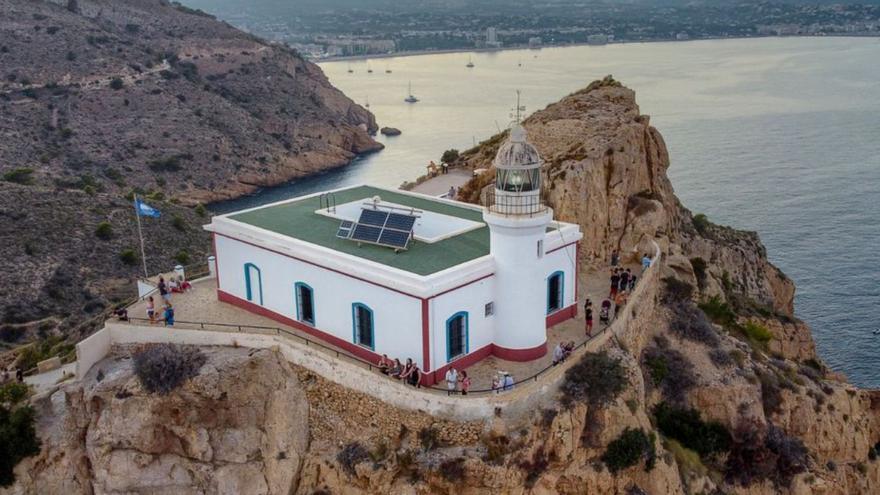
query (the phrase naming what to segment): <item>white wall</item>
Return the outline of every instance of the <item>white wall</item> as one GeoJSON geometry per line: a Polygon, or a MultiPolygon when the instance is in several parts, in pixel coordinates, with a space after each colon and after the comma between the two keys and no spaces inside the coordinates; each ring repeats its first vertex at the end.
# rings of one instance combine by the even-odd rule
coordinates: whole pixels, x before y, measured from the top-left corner
{"type": "Polygon", "coordinates": [[[247,301],[244,271],[245,263],[254,263],[260,270],[262,280],[263,306],[285,317],[296,319],[296,299],[293,286],[297,282],[308,284],[313,290],[316,328],[353,344],[352,303],[361,302],[373,310],[375,347],[373,352],[403,359],[411,357],[422,366],[421,300],[408,296],[260,248],[218,235],[216,244],[220,289],[247,301]]]}
{"type": "Polygon", "coordinates": [[[431,369],[437,369],[447,364],[447,351],[446,322],[452,315],[465,310],[468,314],[468,351],[473,352],[492,343],[494,335],[494,328],[495,316],[485,317],[485,303],[494,302],[495,296],[495,282],[494,277],[488,277],[430,300],[431,344],[431,369]]]}

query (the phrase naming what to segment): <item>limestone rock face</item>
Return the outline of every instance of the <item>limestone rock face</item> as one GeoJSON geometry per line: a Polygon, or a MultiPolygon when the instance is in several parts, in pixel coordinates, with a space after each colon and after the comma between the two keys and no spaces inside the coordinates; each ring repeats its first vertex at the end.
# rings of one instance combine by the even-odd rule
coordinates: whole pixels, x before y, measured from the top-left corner
{"type": "Polygon", "coordinates": [[[242,349],[208,351],[209,358],[196,377],[166,396],[152,394],[142,389],[131,369],[131,360],[124,355],[106,359],[97,365],[83,383],[55,393],[42,408],[44,448],[41,454],[20,464],[17,469],[19,482],[10,493],[79,493],[212,494],[288,494],[296,488],[303,459],[308,447],[308,402],[296,376],[285,361],[269,351],[249,351],[242,349]],[[104,379],[97,380],[99,369],[104,379]]]}

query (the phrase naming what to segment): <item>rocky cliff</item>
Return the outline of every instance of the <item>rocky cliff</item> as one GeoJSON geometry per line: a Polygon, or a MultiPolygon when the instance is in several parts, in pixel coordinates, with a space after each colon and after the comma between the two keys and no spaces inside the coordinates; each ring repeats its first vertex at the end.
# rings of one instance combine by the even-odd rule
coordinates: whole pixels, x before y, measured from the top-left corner
{"type": "MultiPolygon", "coordinates": [[[[209,365],[191,382],[162,400],[144,393],[124,369],[126,352],[97,366],[107,374],[100,383],[95,370],[84,383],[68,386],[42,404],[68,404],[65,414],[46,412],[39,432],[46,440],[43,453],[20,464],[14,493],[39,493],[39,480],[78,479],[68,493],[152,492],[134,479],[156,480],[158,467],[185,466],[190,490],[220,494],[218,480],[228,463],[207,457],[217,439],[217,425],[197,422],[198,414],[176,415],[173,405],[188,403],[229,411],[220,390],[262,402],[284,386],[293,400],[283,403],[297,412],[280,438],[297,438],[307,429],[309,442],[299,453],[298,476],[273,486],[268,465],[254,464],[252,479],[243,475],[222,486],[268,487],[268,493],[557,494],[683,494],[687,493],[786,494],[864,494],[880,492],[880,393],[856,388],[825,366],[817,354],[808,328],[792,316],[793,284],[768,262],[756,235],[718,226],[687,211],[676,199],[666,173],[670,161],[659,133],[637,109],[633,92],[608,77],[525,120],[530,139],[545,157],[546,199],[563,219],[580,222],[585,232],[582,264],[603,270],[612,249],[630,256],[645,250],[651,238],[663,245],[662,276],[632,309],[631,324],[596,353],[588,353],[566,375],[557,396],[522,416],[502,410],[478,423],[458,423],[392,407],[278,361],[270,351],[210,351],[209,365]],[[163,441],[126,427],[123,441],[108,427],[129,419],[149,433],[162,423],[163,441]],[[123,472],[110,472],[102,467],[108,458],[122,459],[123,472]],[[223,369],[222,387],[214,385],[214,369],[223,369]],[[74,463],[59,452],[79,452],[74,463]],[[126,457],[133,442],[136,456],[126,457]]],[[[463,154],[458,166],[485,167],[503,137],[496,137],[463,154]]],[[[483,175],[463,190],[475,202],[490,181],[483,175]]],[[[256,436],[244,438],[240,449],[254,452],[260,444],[256,436]]],[[[242,427],[262,429],[267,416],[257,414],[242,427]]],[[[176,470],[164,470],[160,479],[171,479],[176,470]]]]}
{"type": "Polygon", "coordinates": [[[135,192],[164,213],[161,221],[145,220],[147,256],[151,272],[166,271],[178,263],[203,261],[211,246],[198,225],[207,221],[189,206],[250,193],[257,187],[272,185],[346,164],[357,155],[381,147],[369,136],[378,129],[373,116],[332,86],[319,68],[283,45],[269,44],[202,13],[162,0],[0,0],[0,274],[0,324],[7,325],[0,335],[0,344],[21,342],[39,333],[67,333],[71,327],[132,292],[140,261],[122,253],[130,249],[140,258],[130,199],[135,192]],[[97,239],[94,233],[102,221],[111,223],[112,235],[97,239]]]}

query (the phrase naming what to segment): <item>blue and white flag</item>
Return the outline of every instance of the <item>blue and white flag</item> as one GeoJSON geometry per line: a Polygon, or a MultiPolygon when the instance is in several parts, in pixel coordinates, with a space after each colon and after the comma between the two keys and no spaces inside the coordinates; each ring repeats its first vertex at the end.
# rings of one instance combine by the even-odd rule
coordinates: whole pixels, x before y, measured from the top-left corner
{"type": "Polygon", "coordinates": [[[136,211],[139,216],[143,216],[157,218],[161,216],[160,211],[145,203],[138,199],[135,199],[135,207],[136,211]]]}

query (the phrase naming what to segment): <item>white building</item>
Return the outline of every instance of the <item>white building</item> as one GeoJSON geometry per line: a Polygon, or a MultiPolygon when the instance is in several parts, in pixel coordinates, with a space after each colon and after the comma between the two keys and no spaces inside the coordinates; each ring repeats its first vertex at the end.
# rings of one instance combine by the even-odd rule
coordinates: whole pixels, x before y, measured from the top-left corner
{"type": "Polygon", "coordinates": [[[206,229],[213,233],[219,299],[299,329],[373,362],[383,354],[400,359],[412,358],[427,375],[426,384],[438,382],[451,364],[462,369],[492,354],[506,360],[527,361],[546,354],[546,328],[577,315],[577,250],[582,235],[577,225],[552,221],[552,211],[541,203],[541,158],[526,140],[525,131],[517,125],[496,155],[496,187],[487,194],[487,208],[408,192],[365,186],[343,188],[215,217],[206,229]]]}

